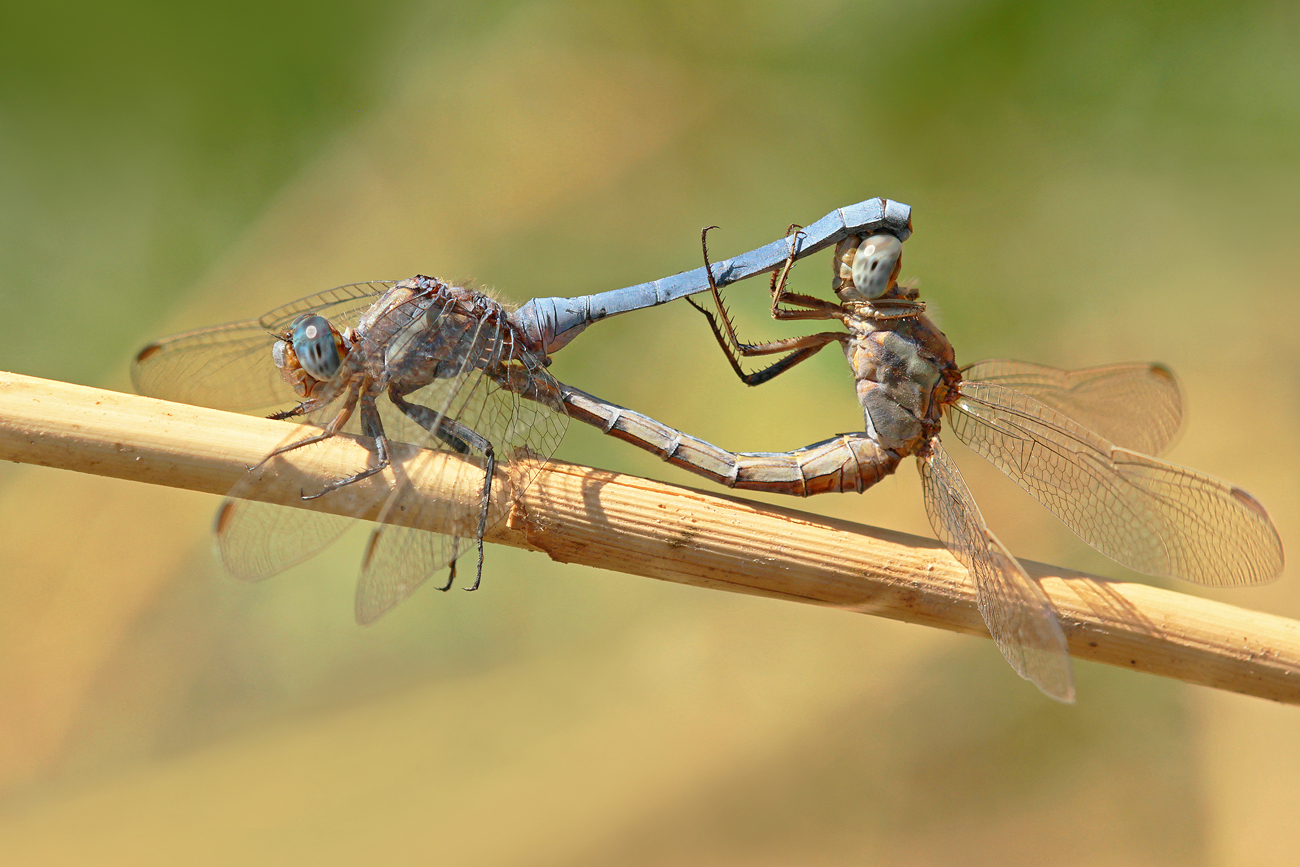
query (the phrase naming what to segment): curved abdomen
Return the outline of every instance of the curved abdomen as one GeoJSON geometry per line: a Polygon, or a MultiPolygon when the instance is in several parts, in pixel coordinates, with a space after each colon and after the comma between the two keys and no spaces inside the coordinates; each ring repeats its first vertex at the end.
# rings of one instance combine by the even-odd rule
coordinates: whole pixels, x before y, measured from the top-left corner
{"type": "Polygon", "coordinates": [[[708,478],[727,487],[803,496],[833,492],[862,491],[894,472],[903,454],[884,448],[866,434],[845,434],[796,450],[779,453],[733,453],[683,433],[646,416],[618,406],[561,383],[561,395],[571,417],[597,427],[604,432],[653,453],[672,464],[708,478]]]}

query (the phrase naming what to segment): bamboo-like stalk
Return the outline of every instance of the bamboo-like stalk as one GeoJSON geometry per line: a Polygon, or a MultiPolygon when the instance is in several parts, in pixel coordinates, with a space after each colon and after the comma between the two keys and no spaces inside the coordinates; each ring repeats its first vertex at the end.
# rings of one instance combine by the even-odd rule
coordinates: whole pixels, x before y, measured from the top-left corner
{"type": "MultiPolygon", "coordinates": [[[[554,559],[698,586],[834,606],[987,637],[966,572],[937,541],[577,465],[551,462],[486,537],[492,542],[543,551],[554,559]]],[[[222,494],[288,434],[291,424],[0,372],[0,458],[222,494]]],[[[1025,560],[1057,608],[1073,656],[1292,704],[1300,704],[1300,623],[1146,585],[1112,581],[1025,560]]],[[[369,454],[362,442],[344,437],[294,452],[269,495],[307,508],[328,506],[331,498],[303,502],[291,494],[351,473],[369,454]]],[[[370,499],[365,515],[374,517],[386,489],[382,478],[355,485],[353,495],[370,499]]],[[[434,490],[417,479],[418,496],[445,497],[456,492],[434,490]]],[[[457,459],[430,452],[429,461],[457,459]]]]}

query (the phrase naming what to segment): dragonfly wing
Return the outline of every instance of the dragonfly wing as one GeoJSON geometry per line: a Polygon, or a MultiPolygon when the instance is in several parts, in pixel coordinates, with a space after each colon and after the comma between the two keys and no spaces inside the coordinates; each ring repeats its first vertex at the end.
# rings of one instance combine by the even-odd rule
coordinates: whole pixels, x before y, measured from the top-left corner
{"type": "MultiPolygon", "coordinates": [[[[358,623],[367,625],[377,620],[412,594],[440,569],[454,563],[470,544],[473,539],[477,518],[475,514],[473,521],[466,520],[451,533],[386,524],[377,527],[372,531],[363,562],[355,600],[355,616],[358,623]]],[[[483,475],[480,469],[475,480],[471,471],[466,471],[457,492],[467,491],[476,480],[480,485],[483,475]]],[[[449,589],[452,581],[450,576],[440,589],[449,589]]],[[[419,516],[428,522],[430,515],[419,516]]],[[[394,497],[395,508],[400,498],[394,497]]]]}
{"type": "MultiPolygon", "coordinates": [[[[275,484],[277,477],[291,475],[290,463],[313,446],[309,445],[274,456],[249,469],[226,497],[218,511],[215,526],[217,553],[227,571],[240,580],[258,581],[278,573],[312,556],[342,534],[354,517],[367,509],[371,502],[350,486],[326,494],[317,504],[331,511],[304,508],[303,490],[275,484]]],[[[347,385],[360,374],[360,356],[350,356],[322,394],[322,404],[302,424],[294,425],[275,452],[322,433],[347,402],[356,399],[347,385]]],[[[338,430],[344,433],[360,434],[356,412],[338,430]]],[[[370,461],[362,461],[347,470],[348,475],[363,471],[370,461]]]]}
{"type": "Polygon", "coordinates": [[[1049,696],[1063,702],[1074,702],[1074,690],[1067,642],[1048,597],[986,525],[957,468],[935,437],[926,457],[918,458],[926,508],[933,529],[956,559],[966,567],[974,583],[978,608],[999,650],[1016,671],[1049,696]]]}
{"type": "Polygon", "coordinates": [[[504,505],[532,481],[542,462],[554,453],[567,427],[567,416],[558,398],[558,385],[546,371],[543,360],[520,347],[495,322],[456,315],[454,310],[428,316],[420,305],[408,305],[389,314],[432,323],[419,345],[419,351],[446,364],[445,374],[406,397],[417,410],[418,419],[404,414],[390,404],[381,409],[386,430],[407,441],[433,450],[459,452],[467,458],[430,462],[418,452],[402,461],[393,492],[379,520],[401,516],[397,526],[382,522],[372,533],[357,591],[356,611],[358,622],[370,623],[402,601],[479,538],[484,512],[484,457],[488,446],[505,472],[494,476],[495,505],[487,512],[485,527],[494,526],[506,513],[504,505]],[[455,497],[446,501],[414,496],[413,478],[435,490],[455,489],[455,497]],[[510,479],[506,498],[502,498],[499,485],[503,475],[510,479]]]}
{"type": "Polygon", "coordinates": [[[966,379],[990,382],[1027,394],[1118,446],[1149,455],[1161,455],[1174,443],[1182,422],[1183,407],[1180,387],[1172,372],[1164,365],[1149,363],[1127,363],[1069,371],[1007,359],[990,359],[975,363],[961,372],[966,379]]]}
{"type": "Polygon", "coordinates": [[[132,365],[131,376],[136,391],[143,395],[194,405],[234,411],[246,411],[286,404],[294,397],[292,390],[281,378],[272,360],[273,337],[255,321],[250,320],[178,334],[150,344],[138,353],[132,365]]]}
{"type": "MultiPolygon", "coordinates": [[[[394,487],[372,531],[363,562],[355,599],[355,613],[358,623],[370,624],[406,599],[439,570],[453,563],[477,535],[483,503],[486,436],[478,441],[467,433],[483,421],[481,413],[474,412],[473,395],[486,387],[482,369],[471,368],[422,390],[412,399],[424,407],[439,398],[460,399],[423,419],[423,425],[387,406],[383,411],[385,430],[403,441],[424,447],[410,454],[393,455],[398,465],[394,487]],[[416,495],[416,482],[443,495],[435,499],[416,495]],[[426,450],[443,453],[441,462],[432,462],[426,450]],[[441,430],[445,439],[432,432],[441,430]],[[401,524],[391,522],[400,516],[401,524]]],[[[441,589],[450,588],[450,577],[441,589]]]]}
{"type": "Polygon", "coordinates": [[[279,573],[309,558],[338,538],[352,522],[351,518],[279,504],[237,498],[233,494],[224,501],[217,514],[215,525],[218,555],[225,569],[235,578],[245,581],[259,581],[279,573]]]}
{"type": "Polygon", "coordinates": [[[1283,564],[1283,550],[1276,530],[1263,507],[1246,492],[1211,477],[1116,446],[1057,411],[1024,394],[989,382],[962,382],[959,399],[949,407],[950,427],[956,436],[1012,478],[1091,546],[1126,566],[1147,574],[1176,577],[1208,585],[1245,585],[1266,582],[1278,576],[1283,564]]]}
{"type": "Polygon", "coordinates": [[[341,330],[345,327],[356,327],[363,313],[374,304],[376,300],[395,285],[395,281],[371,281],[340,286],[297,300],[269,312],[258,320],[260,326],[270,333],[278,333],[287,329],[295,319],[304,314],[315,314],[324,317],[341,330]]]}
{"type": "Polygon", "coordinates": [[[392,287],[391,281],[346,285],[299,300],[274,310],[257,320],[247,320],[181,333],[149,344],[137,354],[130,373],[137,393],[172,401],[232,411],[255,411],[290,406],[298,401],[291,387],[284,382],[272,360],[272,347],[277,337],[300,315],[311,312],[325,317],[338,327],[355,326],[362,313],[372,305],[378,296],[392,287]]]}

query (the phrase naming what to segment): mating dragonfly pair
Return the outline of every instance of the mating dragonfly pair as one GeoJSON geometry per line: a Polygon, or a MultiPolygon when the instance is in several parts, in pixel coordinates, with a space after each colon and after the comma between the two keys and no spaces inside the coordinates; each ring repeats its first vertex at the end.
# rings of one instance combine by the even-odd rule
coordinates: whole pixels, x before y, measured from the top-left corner
{"type": "Polygon", "coordinates": [[[1000,468],[1097,550],[1138,571],[1220,586],[1270,581],[1282,570],[1282,543],[1262,506],[1239,488],[1153,458],[1170,443],[1181,422],[1181,395],[1169,371],[1155,364],[1120,365],[1070,372],[999,359],[958,369],[951,344],[926,316],[915,289],[898,282],[902,244],[911,234],[909,207],[874,198],[834,212],[806,228],[748,254],[650,283],[581,298],[538,298],[512,311],[478,291],[425,277],[345,286],[291,304],[253,320],[189,332],[147,346],[136,357],[132,379],[143,394],[224,409],[273,411],[272,418],[301,418],[305,424],[245,475],[222,504],[215,528],[224,567],[239,578],[258,581],[307,558],[336,538],[360,509],[348,496],[349,486],[382,473],[388,494],[363,560],[356,600],[357,620],[371,623],[444,567],[451,566],[443,590],[453,585],[456,559],[475,544],[479,562],[471,590],[481,580],[484,532],[503,512],[493,508],[493,487],[504,474],[515,496],[558,447],[571,416],[729,487],[795,494],[866,490],[909,456],[918,457],[927,512],[938,536],[972,575],[981,612],[997,645],[1016,670],[1051,697],[1070,702],[1074,694],[1066,640],[1047,596],[987,527],[939,436],[943,418],[957,437],[1000,468]],[[732,453],[556,381],[548,372],[549,356],[597,319],[708,291],[716,311],[701,309],[735,370],[748,384],[764,383],[832,343],[840,343],[854,372],[866,429],[785,453],[732,453]],[[288,453],[341,433],[358,433],[373,441],[373,460],[301,499],[331,498],[330,514],[264,499],[263,481],[288,453]],[[761,344],[742,343],[722,305],[721,287],[767,271],[774,318],[840,321],[846,329],[761,344]],[[427,471],[419,453],[394,447],[405,442],[468,458],[436,463],[450,487],[478,491],[475,502],[431,504],[413,496],[412,477],[427,471]],[[788,291],[786,281],[794,262],[834,244],[832,301],[788,291]],[[783,356],[754,374],[742,371],[741,357],[783,356]]]}

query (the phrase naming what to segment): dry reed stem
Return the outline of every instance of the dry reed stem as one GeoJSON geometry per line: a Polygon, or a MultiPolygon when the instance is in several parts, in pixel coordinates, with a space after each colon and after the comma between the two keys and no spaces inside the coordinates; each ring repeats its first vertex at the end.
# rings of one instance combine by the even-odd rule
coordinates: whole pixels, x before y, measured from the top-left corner
{"type": "MultiPolygon", "coordinates": [[[[576,465],[552,462],[487,536],[489,541],[542,551],[554,559],[698,586],[833,606],[987,637],[966,573],[938,542],[721,495],[576,465]]],[[[290,424],[0,372],[0,458],[221,494],[287,435],[290,424]]],[[[1300,623],[1142,584],[1116,582],[1025,560],[1027,571],[1040,581],[1058,611],[1073,656],[1292,704],[1300,703],[1300,623]]],[[[269,495],[309,507],[329,506],[330,498],[303,502],[293,495],[353,471],[369,454],[361,442],[344,437],[294,453],[269,495]]],[[[386,490],[381,478],[354,487],[353,495],[370,499],[366,514],[374,516],[386,490]]],[[[444,497],[450,493],[419,484],[419,496],[444,497]]],[[[457,460],[432,453],[429,460],[457,460]]]]}

